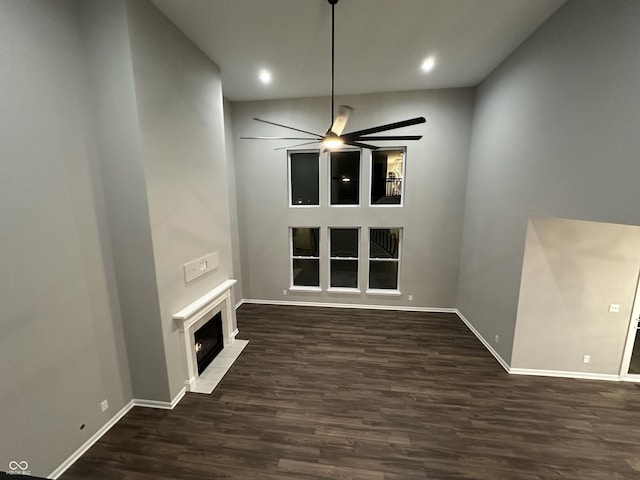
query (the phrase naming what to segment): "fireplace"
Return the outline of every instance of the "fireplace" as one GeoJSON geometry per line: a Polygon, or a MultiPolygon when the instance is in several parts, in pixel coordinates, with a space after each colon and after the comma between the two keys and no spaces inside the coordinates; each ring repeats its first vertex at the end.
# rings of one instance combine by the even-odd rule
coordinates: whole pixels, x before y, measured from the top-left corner
{"type": "Polygon", "coordinates": [[[194,347],[196,354],[198,374],[201,374],[224,347],[222,328],[222,313],[218,312],[203,325],[194,333],[194,347]]]}
{"type": "MultiPolygon", "coordinates": [[[[200,357],[204,355],[196,351],[196,333],[212,319],[218,317],[221,321],[220,331],[223,339],[220,343],[218,352],[213,353],[209,360],[213,360],[216,354],[224,347],[233,347],[236,343],[235,337],[238,332],[234,327],[235,321],[235,311],[231,296],[231,288],[237,281],[233,279],[229,279],[203,295],[172,316],[177,324],[185,355],[185,385],[189,391],[194,391],[198,379],[203,370],[200,366],[200,357]]],[[[205,347],[202,341],[198,349],[198,351],[205,347]]]]}

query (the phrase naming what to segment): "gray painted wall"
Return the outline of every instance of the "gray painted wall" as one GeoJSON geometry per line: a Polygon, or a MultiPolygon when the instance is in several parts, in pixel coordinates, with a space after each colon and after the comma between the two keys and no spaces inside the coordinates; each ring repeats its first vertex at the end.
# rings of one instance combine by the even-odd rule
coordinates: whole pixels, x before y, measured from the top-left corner
{"type": "Polygon", "coordinates": [[[224,146],[224,124],[219,69],[147,1],[96,1],[83,3],[86,21],[87,62],[93,83],[93,101],[101,151],[108,215],[132,375],[133,393],[137,399],[171,401],[184,386],[184,354],[179,332],[172,315],[232,275],[227,167],[224,146]],[[212,252],[219,252],[219,269],[185,285],[182,265],[212,252]]]}
{"type": "MultiPolygon", "coordinates": [[[[459,287],[457,306],[507,362],[511,361],[527,222],[529,215],[538,215],[627,224],[640,224],[638,179],[640,174],[639,150],[640,98],[637,94],[637,80],[640,76],[640,63],[638,59],[640,2],[629,0],[583,0],[568,2],[481,84],[478,90],[473,123],[459,287]],[[494,344],[495,334],[500,335],[500,343],[494,344]]],[[[538,329],[536,334],[544,337],[554,335],[553,331],[538,329]]],[[[574,357],[578,352],[567,351],[566,355],[574,357]]]]}
{"type": "MultiPolygon", "coordinates": [[[[235,103],[226,124],[218,69],[146,1],[0,0],[0,85],[5,93],[0,114],[2,172],[0,194],[0,292],[4,312],[0,322],[0,363],[5,366],[0,384],[0,469],[11,460],[26,460],[35,475],[47,475],[133,397],[169,401],[182,387],[182,354],[171,314],[240,270],[245,298],[460,308],[487,340],[499,333],[498,352],[510,362],[519,299],[536,298],[537,287],[519,291],[521,277],[525,286],[541,279],[522,270],[528,219],[532,214],[627,224],[640,224],[637,193],[640,101],[635,88],[640,69],[637,53],[640,3],[629,0],[568,2],[480,86],[474,114],[472,89],[353,96],[337,99],[357,108],[349,130],[425,114],[429,123],[402,131],[425,133],[425,139],[408,147],[404,209],[336,208],[327,207],[327,158],[323,158],[322,208],[297,210],[288,208],[286,153],[272,151],[273,144],[238,140],[241,135],[281,135],[284,131],[251,121],[253,115],[323,133],[329,124],[328,98],[235,103]],[[405,228],[400,298],[329,294],[281,294],[289,285],[288,226],[341,226],[400,226],[405,228]],[[220,252],[221,265],[217,271],[185,286],[181,264],[213,251],[220,252]],[[234,253],[233,173],[230,158],[236,162],[240,267],[234,253]],[[111,408],[102,414],[98,403],[107,398],[111,408]],[[233,137],[233,148],[225,148],[225,135],[233,137]]],[[[573,330],[540,322],[539,316],[523,308],[518,319],[513,366],[542,367],[528,348],[547,344],[550,337],[573,337],[573,330]]],[[[570,369],[585,347],[583,343],[556,354],[557,367],[570,369]]],[[[594,363],[594,372],[611,372],[611,364],[594,363]]],[[[361,185],[367,185],[369,170],[366,152],[361,185]]],[[[582,326],[595,331],[602,327],[600,318],[582,326]]],[[[324,242],[322,269],[326,277],[328,256],[324,242]]],[[[366,279],[363,257],[361,283],[366,279]]]]}
{"type": "Polygon", "coordinates": [[[224,103],[225,143],[227,166],[227,170],[229,178],[228,184],[231,236],[232,257],[233,269],[233,277],[238,280],[233,290],[235,301],[236,303],[243,299],[242,278],[242,269],[240,257],[240,247],[238,217],[237,202],[237,192],[235,168],[234,136],[233,132],[231,111],[232,107],[231,103],[225,98],[224,103]]]}
{"type": "Polygon", "coordinates": [[[160,312],[145,174],[142,159],[141,142],[128,29],[127,15],[124,1],[94,0],[89,2],[81,2],[87,69],[91,80],[93,115],[100,156],[100,164],[107,207],[108,227],[112,244],[117,283],[130,367],[134,399],[168,399],[169,395],[163,337],[159,324],[160,312]]]}
{"type": "Polygon", "coordinates": [[[532,217],[528,226],[513,353],[511,367],[519,368],[618,375],[629,328],[640,268],[640,227],[635,226],[550,218],[532,217]],[[609,312],[609,304],[620,304],[620,311],[616,313],[609,312]],[[583,355],[590,355],[590,363],[583,363],[583,355]]]}
{"type": "Polygon", "coordinates": [[[131,399],[131,389],[106,218],[83,61],[83,41],[76,1],[56,1],[0,1],[0,87],[3,93],[0,114],[0,157],[3,163],[0,184],[0,301],[2,305],[0,345],[0,471],[8,470],[9,461],[28,461],[32,475],[47,476],[131,399]],[[99,402],[109,398],[110,408],[102,414],[99,402]]]}
{"type": "Polygon", "coordinates": [[[32,474],[47,476],[133,398],[169,401],[183,388],[183,351],[171,315],[232,275],[229,175],[224,145],[225,131],[219,70],[149,3],[108,0],[76,1],[0,1],[0,27],[3,39],[0,49],[0,85],[5,93],[1,112],[3,173],[0,191],[1,216],[0,287],[3,308],[0,359],[4,366],[0,388],[3,409],[0,418],[0,470],[7,470],[10,460],[27,461],[32,474]],[[185,286],[182,264],[213,251],[220,252],[219,270],[185,286]],[[99,403],[107,398],[110,408],[102,414],[99,403]]]}
{"type": "Polygon", "coordinates": [[[291,134],[284,129],[251,121],[253,116],[315,132],[324,132],[330,123],[330,99],[320,98],[232,103],[238,208],[244,296],[251,299],[303,301],[335,303],[398,305],[422,307],[455,307],[473,96],[471,88],[352,96],[335,99],[338,104],[345,103],[356,109],[346,130],[354,130],[422,115],[427,118],[427,124],[403,129],[402,134],[423,133],[425,138],[417,142],[407,142],[405,206],[401,208],[368,207],[369,151],[365,150],[362,159],[361,200],[365,205],[357,208],[328,206],[328,158],[323,154],[321,169],[321,206],[317,208],[289,208],[288,201],[286,150],[274,151],[273,147],[295,143],[290,141],[279,144],[256,140],[240,140],[240,136],[291,134]],[[327,288],[328,254],[326,236],[326,226],[362,226],[360,280],[362,294],[311,293],[289,292],[285,297],[282,292],[290,286],[288,230],[290,226],[322,226],[321,271],[323,286],[327,288]],[[403,257],[400,282],[401,297],[365,295],[367,275],[367,227],[403,227],[403,257]],[[414,301],[407,300],[410,293],[414,301]]]}
{"type": "Polygon", "coordinates": [[[173,314],[232,276],[232,261],[227,162],[225,155],[223,101],[219,69],[148,1],[126,1],[143,165],[146,185],[160,314],[170,392],[168,398],[154,398],[160,400],[170,400],[185,386],[184,350],[173,314]],[[218,269],[187,284],[184,280],[183,264],[212,252],[218,252],[220,264],[218,269]]]}

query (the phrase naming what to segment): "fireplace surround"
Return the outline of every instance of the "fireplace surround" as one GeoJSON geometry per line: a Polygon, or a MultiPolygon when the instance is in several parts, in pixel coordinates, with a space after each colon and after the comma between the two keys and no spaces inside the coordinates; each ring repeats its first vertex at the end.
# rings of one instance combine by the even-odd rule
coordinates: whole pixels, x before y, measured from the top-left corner
{"type": "Polygon", "coordinates": [[[180,331],[181,339],[185,353],[185,384],[188,391],[193,391],[199,375],[196,350],[194,346],[194,334],[212,318],[217,314],[221,314],[222,337],[225,347],[233,345],[238,331],[233,329],[235,314],[235,309],[231,299],[231,287],[238,281],[234,279],[228,279],[172,316],[180,331]]]}

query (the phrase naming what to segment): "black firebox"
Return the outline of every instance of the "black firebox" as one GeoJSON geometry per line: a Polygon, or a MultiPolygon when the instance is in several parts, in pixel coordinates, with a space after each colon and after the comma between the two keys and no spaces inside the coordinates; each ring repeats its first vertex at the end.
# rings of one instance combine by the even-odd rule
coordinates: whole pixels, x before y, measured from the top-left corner
{"type": "Polygon", "coordinates": [[[219,312],[194,333],[194,346],[196,353],[198,370],[198,374],[201,374],[223,348],[224,344],[222,330],[222,317],[221,312],[219,312]]]}

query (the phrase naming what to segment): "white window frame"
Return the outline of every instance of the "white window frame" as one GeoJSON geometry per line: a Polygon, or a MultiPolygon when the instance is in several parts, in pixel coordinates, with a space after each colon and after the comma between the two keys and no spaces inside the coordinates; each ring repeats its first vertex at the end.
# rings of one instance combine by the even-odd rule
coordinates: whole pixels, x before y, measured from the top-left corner
{"type": "Polygon", "coordinates": [[[312,149],[305,149],[303,150],[287,150],[287,174],[288,196],[288,202],[289,208],[319,208],[321,205],[322,190],[321,177],[321,169],[320,150],[312,149]],[[304,154],[317,153],[318,157],[318,204],[312,205],[301,205],[293,203],[292,192],[292,170],[291,166],[292,154],[297,154],[299,153],[304,154]]]}
{"type": "Polygon", "coordinates": [[[382,295],[397,296],[401,295],[400,283],[401,275],[401,265],[404,228],[395,226],[393,227],[379,226],[377,227],[369,227],[367,241],[367,288],[365,293],[368,295],[382,295]],[[386,258],[371,258],[371,230],[377,230],[380,229],[399,229],[398,259],[386,258]],[[397,274],[396,289],[372,289],[370,286],[370,266],[372,261],[377,262],[397,262],[397,274]]]}
{"type": "Polygon", "coordinates": [[[328,276],[328,292],[337,293],[343,293],[356,294],[361,293],[360,286],[360,269],[361,261],[360,263],[361,239],[361,227],[349,226],[330,226],[327,235],[329,249],[328,276]],[[357,257],[335,257],[331,255],[331,230],[357,230],[357,257]],[[332,260],[357,261],[356,284],[356,288],[348,287],[331,287],[331,266],[332,260]]]}
{"type": "Polygon", "coordinates": [[[322,291],[321,265],[322,239],[322,228],[318,226],[293,226],[289,228],[289,257],[290,261],[289,270],[290,275],[289,288],[290,291],[318,292],[322,291]],[[293,230],[299,228],[318,229],[318,256],[294,256],[293,235],[293,230]],[[312,259],[318,261],[318,269],[319,273],[318,278],[318,286],[314,286],[294,285],[293,264],[294,259],[312,259]]]}
{"type": "Polygon", "coordinates": [[[405,189],[407,174],[406,166],[407,164],[407,150],[406,146],[399,146],[395,147],[383,147],[376,150],[377,152],[382,151],[389,151],[402,150],[402,171],[403,175],[401,185],[401,200],[400,204],[375,204],[371,202],[373,177],[373,151],[371,152],[369,162],[368,203],[369,206],[375,208],[399,208],[404,206],[405,198],[405,189]]]}
{"type": "Polygon", "coordinates": [[[357,208],[363,206],[362,197],[363,160],[363,150],[359,148],[343,148],[328,152],[328,173],[327,171],[328,179],[328,203],[331,208],[357,208]],[[359,175],[358,198],[358,204],[332,204],[332,176],[331,172],[332,162],[331,153],[343,153],[345,152],[359,152],[360,157],[358,175],[359,175]]]}

